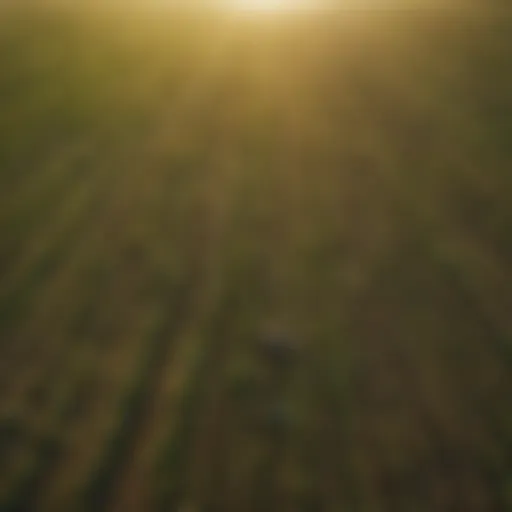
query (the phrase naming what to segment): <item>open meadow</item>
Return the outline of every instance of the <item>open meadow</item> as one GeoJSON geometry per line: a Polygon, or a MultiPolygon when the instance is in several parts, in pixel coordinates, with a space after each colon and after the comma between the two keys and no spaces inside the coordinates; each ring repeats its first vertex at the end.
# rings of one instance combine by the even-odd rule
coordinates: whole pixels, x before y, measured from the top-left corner
{"type": "Polygon", "coordinates": [[[39,8],[27,1],[25,8],[0,7],[0,511],[5,512],[164,512],[375,512],[512,511],[512,17],[476,9],[332,10],[269,14],[131,6],[77,7],[79,2],[39,8]]]}

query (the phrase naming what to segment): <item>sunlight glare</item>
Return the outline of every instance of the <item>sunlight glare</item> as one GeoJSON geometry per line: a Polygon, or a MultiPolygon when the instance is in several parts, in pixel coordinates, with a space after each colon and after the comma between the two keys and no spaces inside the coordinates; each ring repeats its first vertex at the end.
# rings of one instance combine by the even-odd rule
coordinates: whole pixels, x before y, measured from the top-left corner
{"type": "Polygon", "coordinates": [[[286,10],[298,7],[300,0],[232,0],[233,7],[242,11],[279,11],[286,10]]]}

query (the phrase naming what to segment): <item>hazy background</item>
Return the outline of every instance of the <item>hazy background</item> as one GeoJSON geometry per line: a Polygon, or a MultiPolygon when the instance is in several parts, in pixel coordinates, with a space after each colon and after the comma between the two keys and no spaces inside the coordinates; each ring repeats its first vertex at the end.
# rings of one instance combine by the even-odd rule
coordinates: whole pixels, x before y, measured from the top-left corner
{"type": "Polygon", "coordinates": [[[376,9],[321,9],[273,14],[221,9],[183,9],[133,2],[2,2],[0,16],[0,511],[19,511],[481,511],[512,511],[512,39],[512,18],[506,10],[474,1],[403,8],[375,0],[376,9]]]}

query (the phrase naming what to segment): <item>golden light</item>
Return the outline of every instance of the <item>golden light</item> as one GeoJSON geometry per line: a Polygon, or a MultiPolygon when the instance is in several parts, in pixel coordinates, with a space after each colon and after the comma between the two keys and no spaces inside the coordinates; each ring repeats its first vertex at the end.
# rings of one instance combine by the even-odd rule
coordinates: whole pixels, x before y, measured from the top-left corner
{"type": "Polygon", "coordinates": [[[257,11],[261,12],[270,11],[278,11],[294,9],[299,7],[302,2],[299,0],[231,0],[231,5],[236,9],[242,11],[257,11]]]}

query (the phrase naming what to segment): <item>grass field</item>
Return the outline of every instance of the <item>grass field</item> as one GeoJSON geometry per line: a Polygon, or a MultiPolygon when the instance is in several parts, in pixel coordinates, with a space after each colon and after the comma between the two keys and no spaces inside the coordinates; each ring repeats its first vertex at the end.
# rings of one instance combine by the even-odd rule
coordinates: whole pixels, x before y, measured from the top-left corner
{"type": "Polygon", "coordinates": [[[512,511],[512,17],[469,9],[307,13],[266,17],[121,8],[0,9],[0,511],[412,511],[512,511]],[[293,359],[275,365],[260,343],[276,329],[292,340],[293,359]]]}

